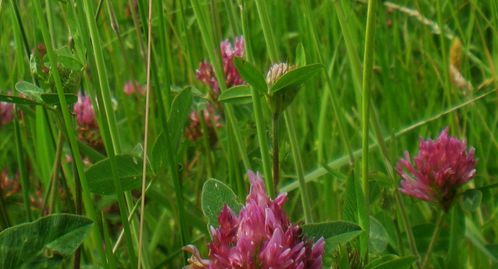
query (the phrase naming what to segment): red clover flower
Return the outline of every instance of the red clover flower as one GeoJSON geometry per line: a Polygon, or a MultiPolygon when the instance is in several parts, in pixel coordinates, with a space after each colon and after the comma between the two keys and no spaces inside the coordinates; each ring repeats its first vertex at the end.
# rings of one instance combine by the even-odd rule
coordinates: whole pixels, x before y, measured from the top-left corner
{"type": "Polygon", "coordinates": [[[202,259],[194,246],[186,246],[185,250],[190,252],[194,255],[189,259],[190,265],[186,268],[195,269],[204,268],[213,269],[238,268],[243,269],[321,269],[325,242],[322,237],[314,243],[304,237],[299,226],[291,223],[283,210],[283,206],[287,199],[287,194],[281,194],[272,200],[267,196],[261,176],[248,170],[248,176],[251,182],[251,190],[246,199],[246,203],[238,215],[225,205],[218,218],[219,228],[211,228],[212,241],[209,245],[209,259],[202,259]]]}
{"type": "Polygon", "coordinates": [[[204,120],[211,144],[214,144],[216,141],[216,135],[215,128],[221,128],[222,126],[220,121],[220,117],[217,113],[214,106],[208,103],[206,107],[202,110],[198,112],[198,111],[194,110],[190,113],[189,118],[189,124],[186,128],[185,132],[185,136],[191,141],[195,141],[202,136],[203,132],[199,116],[200,113],[204,116],[204,120]]]}
{"type": "Polygon", "coordinates": [[[13,113],[13,105],[9,103],[5,102],[0,102],[0,126],[2,126],[6,125],[12,121],[13,119],[14,114],[13,113]]]}
{"type": "Polygon", "coordinates": [[[89,96],[79,94],[77,103],[74,106],[74,112],[76,115],[76,117],[78,125],[83,126],[92,127],[97,125],[96,122],[95,113],[89,96]]]}
{"type": "Polygon", "coordinates": [[[400,191],[405,194],[423,200],[436,202],[440,204],[445,211],[449,209],[455,197],[458,188],[473,178],[476,174],[475,148],[467,148],[466,142],[448,135],[448,128],[444,129],[436,140],[420,140],[419,145],[419,151],[418,155],[414,157],[414,166],[411,162],[409,153],[405,151],[405,158],[398,161],[396,170],[402,178],[400,191]]]}
{"type": "MultiPolygon", "coordinates": [[[[225,82],[227,88],[238,85],[245,83],[240,76],[235,66],[233,61],[235,57],[243,57],[245,52],[244,47],[244,38],[241,36],[235,38],[233,46],[227,39],[220,43],[220,46],[225,82]]],[[[210,88],[214,99],[218,98],[219,92],[219,85],[214,72],[213,67],[209,62],[204,61],[200,63],[199,67],[196,71],[196,75],[197,79],[210,88]]]]}
{"type": "Polygon", "coordinates": [[[85,142],[93,147],[98,150],[102,150],[104,146],[99,131],[96,118],[95,111],[93,107],[89,96],[78,94],[78,100],[74,107],[74,113],[75,113],[78,126],[78,135],[79,139],[85,142]]]}
{"type": "Polygon", "coordinates": [[[134,94],[141,95],[145,95],[145,88],[136,81],[127,81],[123,87],[123,92],[128,96],[130,96],[134,94]]]}

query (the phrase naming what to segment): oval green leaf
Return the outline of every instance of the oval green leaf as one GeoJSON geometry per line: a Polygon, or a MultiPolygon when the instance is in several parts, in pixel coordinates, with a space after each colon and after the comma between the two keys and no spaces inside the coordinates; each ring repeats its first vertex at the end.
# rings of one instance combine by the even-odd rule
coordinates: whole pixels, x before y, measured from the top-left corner
{"type": "Polygon", "coordinates": [[[23,94],[28,97],[30,97],[37,101],[41,102],[42,101],[41,96],[41,94],[45,93],[45,90],[31,83],[25,81],[21,81],[17,83],[16,83],[15,87],[17,91],[23,94]]]}
{"type": "MultiPolygon", "coordinates": [[[[115,193],[114,183],[111,171],[111,161],[109,157],[96,163],[85,171],[88,182],[90,192],[106,195],[116,194],[115,193]]],[[[142,159],[129,155],[119,155],[115,157],[116,173],[121,181],[122,191],[127,191],[139,188],[141,185],[140,177],[142,176],[142,159]]]]}
{"type": "Polygon", "coordinates": [[[240,76],[257,91],[263,94],[267,94],[267,86],[266,81],[263,75],[250,63],[241,58],[235,58],[234,63],[240,76]]]}
{"type": "Polygon", "coordinates": [[[247,103],[251,102],[252,95],[250,87],[247,85],[239,85],[228,89],[221,93],[219,97],[218,98],[219,101],[224,103],[239,104],[247,103]]]}
{"type": "Polygon", "coordinates": [[[288,89],[293,89],[301,84],[311,77],[316,74],[322,69],[323,65],[319,64],[311,64],[301,67],[297,68],[288,72],[278,79],[273,85],[270,90],[271,93],[274,94],[283,90],[288,89]]]}
{"type": "Polygon", "coordinates": [[[93,221],[85,217],[69,214],[53,214],[34,221],[17,225],[3,230],[0,234],[0,268],[16,268],[25,267],[29,264],[44,259],[66,257],[72,254],[82,242],[93,224],[93,221]],[[43,255],[48,253],[52,253],[50,258],[43,255]]]}
{"type": "Polygon", "coordinates": [[[201,205],[203,213],[208,219],[209,225],[214,226],[218,226],[218,216],[225,205],[227,205],[235,212],[239,212],[242,206],[237,196],[229,186],[218,180],[214,179],[208,179],[204,184],[202,189],[201,200],[201,205]]]}

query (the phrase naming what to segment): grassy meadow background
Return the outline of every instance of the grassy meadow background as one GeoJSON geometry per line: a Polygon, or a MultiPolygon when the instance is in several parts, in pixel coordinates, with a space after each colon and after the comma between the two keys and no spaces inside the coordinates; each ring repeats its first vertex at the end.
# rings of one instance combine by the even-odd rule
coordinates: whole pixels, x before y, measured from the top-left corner
{"type": "MultiPolygon", "coordinates": [[[[497,80],[498,70],[498,0],[457,0],[373,1],[372,41],[365,51],[368,1],[335,0],[325,1],[304,0],[294,1],[277,0],[153,1],[149,60],[148,1],[46,0],[0,0],[0,94],[18,96],[26,88],[23,96],[30,100],[30,84],[17,84],[21,81],[40,85],[47,97],[34,103],[17,101],[17,118],[0,126],[0,167],[3,181],[16,180],[19,187],[2,184],[0,230],[54,213],[70,213],[86,216],[95,221],[77,254],[62,251],[50,253],[59,260],[45,259],[45,268],[69,268],[80,263],[83,268],[135,268],[139,258],[142,268],[183,268],[186,256],[180,248],[194,243],[205,257],[210,239],[207,219],[201,209],[202,184],[211,177],[228,184],[243,201],[248,191],[247,169],[259,171],[268,179],[272,146],[272,117],[265,98],[255,94],[249,102],[225,103],[212,100],[208,87],[196,79],[196,70],[202,60],[221,65],[219,42],[243,36],[246,44],[245,57],[263,75],[273,63],[284,62],[301,65],[319,63],[324,67],[321,72],[307,79],[286,111],[278,137],[281,178],[273,193],[288,192],[286,211],[294,223],[344,220],[360,224],[367,233],[323,256],[325,263],[334,268],[367,268],[359,261],[367,241],[370,262],[391,256],[413,257],[413,239],[421,257],[427,250],[440,211],[433,205],[398,193],[400,178],[393,169],[405,151],[416,154],[420,138],[435,138],[447,126],[451,135],[463,139],[476,149],[477,177],[462,189],[478,188],[482,196],[470,201],[458,198],[453,209],[443,217],[443,227],[433,249],[428,268],[498,268],[498,202],[496,198],[498,139],[497,80]],[[98,124],[90,138],[79,136],[71,101],[79,91],[91,98],[98,124]],[[221,125],[213,129],[201,120],[201,136],[195,140],[187,139],[185,129],[190,125],[190,111],[202,111],[209,102],[215,107],[221,125]],[[149,116],[146,122],[146,94],[126,95],[123,89],[130,80],[145,88],[150,81],[149,116]],[[143,159],[147,155],[145,207],[140,206],[143,159]],[[310,209],[302,208],[300,177],[305,180],[310,209]],[[351,195],[358,195],[366,181],[368,185],[368,197],[359,205],[351,195]],[[368,166],[362,171],[362,141],[369,143],[368,166]],[[37,59],[40,49],[47,51],[44,60],[37,59]],[[143,218],[143,239],[140,235],[140,214],[143,218]],[[73,96],[59,101],[65,91],[73,96]],[[40,69],[40,60],[52,71],[40,69]],[[108,162],[96,168],[91,166],[103,160],[108,162]],[[372,76],[363,78],[364,66],[367,70],[372,76]],[[369,104],[369,110],[363,113],[362,104],[369,104]],[[458,68],[459,80],[451,69],[458,68]],[[148,133],[145,145],[145,125],[148,133]]],[[[411,259],[408,267],[419,268],[411,259]]]]}

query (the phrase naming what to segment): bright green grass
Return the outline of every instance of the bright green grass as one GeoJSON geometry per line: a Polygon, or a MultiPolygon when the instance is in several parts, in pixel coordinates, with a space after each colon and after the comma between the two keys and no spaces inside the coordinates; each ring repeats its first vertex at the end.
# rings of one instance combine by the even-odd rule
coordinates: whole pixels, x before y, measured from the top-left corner
{"type": "MultiPolygon", "coordinates": [[[[493,0],[438,0],[396,1],[396,5],[417,12],[440,27],[442,34],[406,12],[386,7],[388,2],[376,1],[372,54],[373,72],[368,82],[370,113],[362,115],[362,86],[367,9],[367,1],[281,1],[193,1],[153,1],[151,82],[152,100],[149,127],[149,157],[155,141],[165,129],[173,101],[183,87],[192,87],[194,106],[204,102],[200,94],[209,90],[194,77],[200,61],[218,59],[220,42],[246,33],[244,38],[251,50],[248,60],[264,73],[273,61],[297,62],[298,47],[302,44],[307,63],[323,63],[326,71],[307,82],[285,114],[295,128],[286,130],[283,118],[279,141],[281,179],[277,191],[289,191],[287,210],[293,222],[347,220],[362,224],[370,222],[371,234],[377,244],[369,244],[369,259],[390,253],[405,257],[413,254],[406,229],[411,226],[419,254],[424,256],[438,215],[438,210],[424,202],[397,195],[399,178],[392,170],[405,150],[415,154],[420,137],[435,137],[447,125],[452,135],[463,138],[476,149],[477,177],[463,188],[481,187],[497,183],[498,125],[495,92],[476,98],[497,88],[495,81],[477,90],[485,80],[498,77],[498,2],[493,0]],[[450,36],[458,37],[463,44],[462,73],[475,89],[467,93],[453,85],[449,76],[450,36]],[[368,180],[368,201],[352,207],[346,193],[347,183],[368,180]],[[300,172],[294,158],[301,158],[311,210],[304,210],[297,182],[300,172]],[[370,145],[367,174],[362,173],[361,157],[362,141],[370,145]],[[368,133],[362,131],[362,120],[369,121],[368,133]],[[404,223],[399,205],[403,205],[407,218],[404,223]]],[[[121,90],[129,79],[146,84],[147,22],[147,1],[138,1],[137,11],[127,8],[131,0],[107,1],[68,0],[64,1],[0,1],[0,92],[4,94],[13,89],[18,80],[33,81],[26,52],[41,43],[52,43],[53,49],[68,48],[86,67],[80,86],[99,107],[97,115],[108,157],[120,154],[142,155],[145,97],[127,97],[121,90]],[[15,17],[13,2],[18,5],[20,20],[15,17]],[[25,42],[19,26],[24,26],[25,42]]],[[[180,145],[166,145],[164,166],[146,180],[152,183],[147,193],[142,264],[143,268],[182,268],[181,246],[191,243],[198,245],[205,255],[209,234],[200,207],[200,190],[208,176],[227,182],[241,198],[247,194],[248,183],[244,175],[248,168],[265,173],[264,162],[271,161],[269,144],[260,151],[260,143],[270,143],[271,114],[262,98],[261,104],[223,105],[223,127],[217,130],[218,143],[212,148],[205,138],[192,143],[182,137],[180,145]]],[[[17,135],[14,123],[0,128],[0,168],[13,173],[18,171],[25,180],[21,194],[2,201],[1,229],[39,217],[41,213],[24,199],[39,189],[45,194],[50,184],[58,143],[62,142],[62,174],[57,178],[74,193],[78,193],[77,173],[82,184],[83,214],[97,221],[82,250],[81,263],[104,266],[103,258],[107,257],[109,267],[134,268],[138,254],[139,214],[125,221],[139,199],[129,192],[103,197],[89,193],[81,158],[74,158],[77,168],[64,162],[64,156],[76,150],[96,161],[103,156],[78,146],[73,123],[67,109],[62,115],[44,109],[25,106],[17,135]],[[125,232],[115,258],[111,258],[110,250],[115,244],[124,226],[125,232]],[[64,139],[59,139],[59,132],[66,133],[64,139]],[[108,244],[102,248],[104,238],[108,244]]],[[[480,208],[473,212],[463,212],[458,204],[443,220],[443,230],[433,250],[430,262],[436,268],[497,268],[498,260],[496,188],[484,189],[480,208]]],[[[80,199],[75,196],[65,202],[56,194],[52,212],[76,212],[73,201],[80,199]]],[[[121,188],[115,172],[110,170],[116,189],[121,188]]],[[[366,250],[365,240],[351,245],[366,250]]],[[[347,248],[343,246],[337,256],[344,258],[347,248]]],[[[47,90],[62,94],[62,87],[47,90]]]]}

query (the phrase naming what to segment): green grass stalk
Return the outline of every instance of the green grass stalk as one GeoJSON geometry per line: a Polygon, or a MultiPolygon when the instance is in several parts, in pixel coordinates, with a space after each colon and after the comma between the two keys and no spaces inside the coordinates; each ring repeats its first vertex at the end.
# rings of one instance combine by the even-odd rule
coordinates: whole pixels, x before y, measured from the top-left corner
{"type": "Polygon", "coordinates": [[[362,101],[361,118],[362,134],[361,138],[362,144],[361,180],[362,189],[362,194],[358,198],[363,199],[363,203],[358,203],[359,223],[364,232],[360,237],[361,253],[362,257],[366,260],[368,260],[368,249],[369,225],[369,218],[368,199],[369,195],[368,182],[368,158],[369,144],[368,140],[369,134],[369,106],[370,102],[369,97],[373,82],[372,79],[372,73],[374,54],[374,42],[375,20],[375,14],[376,0],[369,0],[366,26],[365,41],[363,68],[362,91],[361,99],[362,101]]]}
{"type": "MultiPolygon", "coordinates": [[[[77,142],[75,130],[73,128],[72,120],[70,114],[61,81],[61,78],[57,69],[54,69],[53,75],[56,86],[57,93],[60,103],[64,126],[63,127],[68,138],[73,157],[77,167],[77,172],[81,182],[82,192],[82,196],[86,211],[88,217],[96,222],[97,216],[90,193],[89,188],[77,142]]],[[[39,27],[42,33],[43,39],[46,46],[48,58],[52,66],[57,66],[56,56],[54,50],[43,15],[42,8],[40,0],[36,0],[34,3],[34,7],[39,27]]],[[[92,228],[92,249],[96,250],[103,264],[106,264],[105,254],[101,243],[102,239],[101,235],[97,227],[92,228]]]]}
{"type": "Polygon", "coordinates": [[[90,36],[99,84],[99,91],[97,91],[97,95],[101,100],[103,104],[101,107],[104,113],[102,120],[105,127],[101,128],[104,140],[106,141],[106,149],[110,162],[112,176],[120,212],[120,216],[125,232],[126,244],[132,265],[137,263],[134,245],[135,241],[132,239],[130,224],[127,219],[128,209],[122,189],[121,182],[117,174],[117,164],[114,157],[120,152],[120,145],[116,122],[114,113],[112,109],[111,97],[111,93],[105,65],[97,26],[93,16],[94,13],[91,4],[87,1],[83,1],[83,6],[85,11],[86,25],[90,36]]]}

